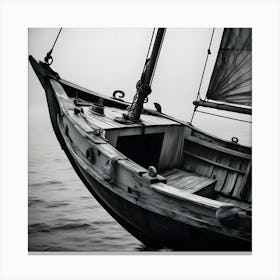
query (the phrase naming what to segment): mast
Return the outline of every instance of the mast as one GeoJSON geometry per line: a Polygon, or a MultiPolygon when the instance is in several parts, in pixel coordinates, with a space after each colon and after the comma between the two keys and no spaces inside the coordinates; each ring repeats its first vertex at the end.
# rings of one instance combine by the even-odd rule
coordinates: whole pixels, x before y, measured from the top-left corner
{"type": "MultiPolygon", "coordinates": [[[[152,91],[151,89],[151,85],[160,52],[166,30],[166,28],[158,28],[155,39],[153,43],[151,54],[148,53],[140,80],[137,82],[136,89],[137,91],[134,97],[131,105],[127,108],[126,113],[123,114],[123,122],[139,122],[145,100],[152,91]]],[[[151,42],[151,44],[153,40],[153,36],[151,42]]]]}

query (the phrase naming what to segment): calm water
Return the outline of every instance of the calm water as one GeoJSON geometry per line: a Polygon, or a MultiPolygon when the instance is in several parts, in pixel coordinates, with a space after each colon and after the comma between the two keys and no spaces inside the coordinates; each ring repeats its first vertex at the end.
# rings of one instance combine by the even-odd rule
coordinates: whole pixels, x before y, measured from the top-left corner
{"type": "Polygon", "coordinates": [[[29,251],[112,251],[119,252],[145,250],[145,247],[118,224],[98,203],[92,196],[81,182],[71,166],[56,140],[51,128],[48,120],[33,120],[29,125],[29,190],[28,194],[29,200],[28,214],[29,232],[28,239],[29,251]]]}

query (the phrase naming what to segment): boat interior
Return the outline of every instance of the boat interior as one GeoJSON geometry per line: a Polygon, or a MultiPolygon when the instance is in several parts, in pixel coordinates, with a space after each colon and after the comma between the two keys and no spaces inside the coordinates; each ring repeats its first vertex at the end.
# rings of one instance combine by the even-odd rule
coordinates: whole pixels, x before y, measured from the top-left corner
{"type": "Polygon", "coordinates": [[[252,197],[251,188],[251,148],[217,138],[206,133],[190,125],[183,125],[182,123],[166,118],[162,116],[145,113],[141,115],[141,123],[125,124],[116,121],[116,117],[121,117],[127,104],[121,102],[117,103],[112,99],[103,100],[104,110],[104,115],[95,114],[90,108],[92,101],[97,102],[91,94],[91,101],[89,104],[89,93],[79,90],[79,97],[84,97],[77,99],[77,95],[71,85],[61,83],[68,96],[72,98],[77,107],[83,108],[84,115],[89,123],[93,126],[102,129],[105,133],[105,137],[111,145],[127,157],[134,161],[138,164],[145,168],[152,166],[156,167],[158,173],[166,180],[166,184],[173,188],[225,202],[229,202],[244,209],[250,210],[252,197]]]}

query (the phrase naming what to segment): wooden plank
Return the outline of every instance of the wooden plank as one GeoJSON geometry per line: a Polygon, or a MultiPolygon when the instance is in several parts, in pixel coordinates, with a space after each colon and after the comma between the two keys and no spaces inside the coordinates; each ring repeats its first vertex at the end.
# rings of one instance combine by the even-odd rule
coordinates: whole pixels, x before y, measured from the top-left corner
{"type": "Polygon", "coordinates": [[[228,197],[225,197],[221,195],[217,195],[216,199],[223,202],[230,203],[239,207],[243,209],[250,210],[251,210],[251,206],[252,207],[250,203],[242,202],[238,201],[228,197]]]}
{"type": "Polygon", "coordinates": [[[190,202],[201,205],[203,205],[206,207],[217,209],[225,203],[218,201],[210,199],[190,193],[186,191],[183,191],[167,185],[163,183],[159,183],[157,184],[153,184],[152,183],[151,188],[156,191],[166,195],[190,202]]]}
{"type": "Polygon", "coordinates": [[[231,196],[236,199],[239,199],[239,194],[238,196],[240,189],[243,179],[244,175],[239,174],[236,180],[235,186],[232,192],[231,196]]]}
{"type": "Polygon", "coordinates": [[[179,178],[182,177],[191,176],[192,173],[184,171],[180,169],[175,168],[173,169],[162,172],[162,175],[166,177],[171,181],[175,181],[179,178]]]}
{"type": "Polygon", "coordinates": [[[144,123],[147,122],[154,123],[156,125],[179,125],[178,122],[167,118],[163,116],[156,116],[144,114],[141,115],[141,119],[144,123]]]}
{"type": "Polygon", "coordinates": [[[230,141],[217,137],[217,135],[214,135],[210,133],[197,128],[198,127],[191,126],[192,130],[190,135],[200,140],[204,140],[204,141],[213,143],[218,145],[219,146],[227,146],[225,145],[235,146],[240,152],[244,151],[245,154],[251,154],[251,147],[233,143],[234,142],[230,141]]]}
{"type": "Polygon", "coordinates": [[[165,133],[162,145],[161,152],[161,153],[158,166],[159,170],[169,169],[170,168],[175,167],[180,165],[182,156],[183,146],[183,136],[184,130],[182,126],[168,126],[170,127],[165,127],[165,133]]]}
{"type": "MultiPolygon", "coordinates": [[[[231,194],[235,186],[236,181],[238,176],[238,173],[237,172],[233,172],[229,171],[223,187],[221,191],[224,194],[228,196],[231,194]]],[[[240,168],[241,164],[241,159],[239,158],[233,158],[231,162],[231,167],[238,169],[240,168]]]]}
{"type": "Polygon", "coordinates": [[[228,166],[230,162],[230,160],[229,156],[225,157],[224,155],[219,155],[218,159],[216,159],[220,161],[219,162],[217,165],[219,167],[223,167],[217,169],[216,178],[217,182],[215,187],[215,191],[219,192],[222,190],[224,183],[224,182],[226,178],[228,173],[228,169],[226,168],[224,168],[224,166],[228,166]]]}
{"type": "Polygon", "coordinates": [[[251,179],[249,183],[247,182],[249,177],[249,176],[253,176],[251,174],[251,163],[250,161],[247,167],[247,171],[245,176],[244,176],[242,184],[243,184],[243,187],[241,191],[241,200],[246,200],[246,202],[251,195],[252,191],[252,183],[251,179]],[[246,194],[246,198],[245,196],[246,194]]]}
{"type": "Polygon", "coordinates": [[[123,124],[117,123],[119,122],[114,121],[114,117],[110,116],[108,116],[108,112],[110,112],[110,110],[104,108],[104,112],[105,116],[95,115],[95,114],[90,112],[90,111],[88,112],[92,117],[97,119],[107,124],[113,128],[119,128],[124,127],[123,124]]]}
{"type": "Polygon", "coordinates": [[[168,181],[168,184],[177,188],[186,190],[192,187],[192,186],[200,184],[200,183],[205,180],[198,179],[202,177],[194,176],[188,176],[190,177],[185,177],[180,180],[174,181],[168,181]]]}
{"type": "Polygon", "coordinates": [[[200,164],[201,161],[193,157],[185,157],[186,154],[184,152],[183,164],[183,168],[186,170],[194,173],[195,171],[196,166],[199,164],[200,164]]]}
{"type": "Polygon", "coordinates": [[[200,182],[201,183],[194,185],[196,184],[191,185],[187,190],[188,192],[195,193],[215,183],[217,181],[213,179],[209,179],[209,178],[205,180],[200,182]]]}
{"type": "MultiPolygon", "coordinates": [[[[199,146],[195,145],[192,143],[184,143],[184,150],[184,154],[188,153],[197,155],[199,158],[201,155],[202,151],[200,151],[199,146]],[[185,145],[188,144],[187,147],[185,145]]],[[[205,162],[200,160],[201,161],[196,162],[196,163],[193,168],[193,171],[197,174],[202,175],[202,174],[204,171],[206,166],[210,164],[205,162]]]]}
{"type": "Polygon", "coordinates": [[[241,152],[230,149],[213,143],[203,140],[200,139],[196,137],[192,136],[188,136],[187,139],[187,140],[201,145],[218,151],[239,157],[247,159],[251,159],[251,156],[252,155],[241,152]]]}
{"type": "Polygon", "coordinates": [[[87,112],[84,113],[86,119],[88,122],[90,124],[96,127],[98,127],[102,129],[109,129],[113,127],[111,126],[110,126],[102,121],[98,120],[98,119],[91,115],[91,113],[87,112]]]}
{"type": "Polygon", "coordinates": [[[150,116],[146,115],[148,116],[146,116],[142,114],[141,116],[141,120],[144,125],[147,126],[156,126],[161,125],[160,122],[158,122],[152,118],[149,118],[153,116],[150,116]]]}
{"type": "Polygon", "coordinates": [[[188,172],[184,172],[186,171],[178,169],[174,169],[170,172],[165,172],[164,175],[165,176],[167,180],[167,184],[174,187],[182,190],[186,190],[190,192],[195,192],[209,185],[214,183],[216,180],[211,179],[195,175],[195,174],[188,172]]]}
{"type": "Polygon", "coordinates": [[[201,156],[196,155],[190,152],[184,151],[184,154],[186,154],[198,159],[209,163],[220,167],[224,169],[225,169],[236,172],[243,174],[247,173],[245,171],[234,168],[231,167],[227,165],[229,162],[228,160],[224,160],[224,157],[220,163],[210,160],[207,159],[201,156]]]}
{"type": "Polygon", "coordinates": [[[95,124],[99,126],[104,129],[108,129],[119,128],[123,127],[123,126],[116,122],[110,119],[105,116],[99,116],[93,113],[92,113],[87,109],[83,111],[87,119],[94,124],[95,124]]]}
{"type": "MultiPolygon", "coordinates": [[[[212,178],[213,178],[213,174],[215,166],[216,165],[210,165],[209,170],[208,168],[208,173],[205,173],[205,177],[212,178]]],[[[211,153],[209,154],[210,158],[210,160],[211,160],[215,162],[217,161],[218,153],[213,151],[212,150],[212,155],[211,153]]]]}
{"type": "Polygon", "coordinates": [[[98,127],[93,127],[89,126],[89,124],[81,117],[74,114],[74,111],[69,111],[65,114],[69,116],[68,117],[72,120],[87,133],[93,132],[95,130],[93,129],[98,129],[98,127]]]}
{"type": "Polygon", "coordinates": [[[119,158],[126,159],[128,158],[126,157],[121,153],[117,150],[111,145],[107,143],[103,143],[105,144],[101,144],[97,146],[97,150],[99,150],[103,152],[104,154],[105,155],[111,158],[111,157],[115,156],[115,158],[121,159],[119,158]]]}
{"type": "Polygon", "coordinates": [[[173,168],[175,169],[169,169],[162,172],[161,173],[163,176],[168,177],[169,177],[178,172],[179,169],[173,168]]]}
{"type": "MultiPolygon", "coordinates": [[[[213,165],[208,162],[204,161],[201,161],[197,164],[195,172],[196,173],[202,176],[208,172],[208,169],[213,165]]],[[[209,150],[200,150],[200,149],[199,145],[196,149],[194,149],[191,151],[190,152],[202,157],[206,159],[209,159],[209,150]]]]}
{"type": "MultiPolygon", "coordinates": [[[[210,176],[209,175],[210,171],[213,169],[213,165],[208,163],[205,163],[204,166],[204,168],[201,173],[201,176],[206,177],[212,177],[210,176]]],[[[215,161],[216,160],[213,160],[214,157],[213,152],[212,150],[208,149],[205,154],[205,156],[207,159],[215,161]]],[[[216,151],[214,154],[217,154],[216,151]]]]}
{"type": "Polygon", "coordinates": [[[122,115],[124,111],[125,110],[117,109],[119,108],[108,107],[104,107],[104,112],[107,117],[113,120],[114,118],[118,117],[122,117],[122,115]]]}
{"type": "Polygon", "coordinates": [[[179,179],[181,180],[173,181],[167,181],[168,185],[175,187],[179,189],[185,190],[191,187],[193,183],[194,184],[197,184],[198,182],[197,178],[194,178],[194,176],[190,177],[186,177],[179,179]]]}
{"type": "Polygon", "coordinates": [[[104,123],[106,126],[107,124],[109,129],[114,128],[122,128],[123,126],[123,125],[111,119],[106,116],[102,116],[94,115],[93,113],[89,112],[90,115],[91,113],[91,119],[97,120],[104,123]]]}
{"type": "Polygon", "coordinates": [[[246,171],[244,176],[238,178],[239,180],[239,184],[236,184],[236,186],[233,191],[232,196],[240,200],[243,192],[243,189],[245,185],[249,174],[251,169],[251,162],[248,163],[248,161],[243,161],[242,166],[242,168],[246,167],[247,170],[246,171]]]}
{"type": "Polygon", "coordinates": [[[142,174],[147,172],[147,169],[128,159],[127,160],[123,160],[119,161],[119,164],[126,169],[132,172],[134,172],[138,174],[142,174]]]}
{"type": "Polygon", "coordinates": [[[118,134],[117,132],[113,133],[109,133],[109,132],[107,129],[105,132],[105,139],[107,139],[110,144],[114,147],[116,148],[117,144],[118,134]]]}

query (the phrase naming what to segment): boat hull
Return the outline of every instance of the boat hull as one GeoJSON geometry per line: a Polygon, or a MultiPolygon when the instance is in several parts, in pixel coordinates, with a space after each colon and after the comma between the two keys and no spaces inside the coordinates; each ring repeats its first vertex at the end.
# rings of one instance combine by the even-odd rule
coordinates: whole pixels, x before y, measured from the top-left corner
{"type": "MultiPolygon", "coordinates": [[[[244,240],[225,235],[206,229],[201,229],[160,214],[141,207],[120,196],[113,192],[90,174],[82,167],[72,154],[68,148],[61,132],[58,122],[61,116],[61,110],[50,82],[50,78],[57,79],[56,73],[51,70],[42,64],[37,63],[31,56],[30,58],[31,64],[45,90],[51,122],[56,136],[61,146],[68,158],[77,174],[90,192],[106,211],[122,226],[145,245],[144,249],[158,249],[166,247],[178,251],[251,251],[251,240],[244,240]]],[[[120,102],[116,101],[117,106],[125,106],[120,102]]],[[[107,102],[113,102],[113,100],[107,100],[107,102]]]]}
{"type": "Polygon", "coordinates": [[[65,152],[74,169],[87,188],[95,198],[110,215],[129,232],[144,244],[145,244],[147,249],[157,249],[166,247],[175,250],[182,251],[251,251],[251,243],[219,234],[208,230],[199,229],[145,209],[136,205],[117,195],[101,184],[80,166],[69,151],[59,128],[57,121],[57,116],[61,112],[53,91],[51,87],[47,87],[46,92],[50,116],[53,128],[57,138],[62,148],[65,152]]]}
{"type": "Polygon", "coordinates": [[[89,190],[100,203],[122,226],[139,240],[147,246],[147,249],[157,249],[166,247],[175,250],[182,251],[248,251],[252,249],[248,242],[232,239],[216,233],[211,232],[208,230],[199,229],[158,214],[147,210],[132,203],[115,194],[102,185],[87,173],[82,170],[80,170],[83,177],[87,182],[86,184],[89,190]]]}

